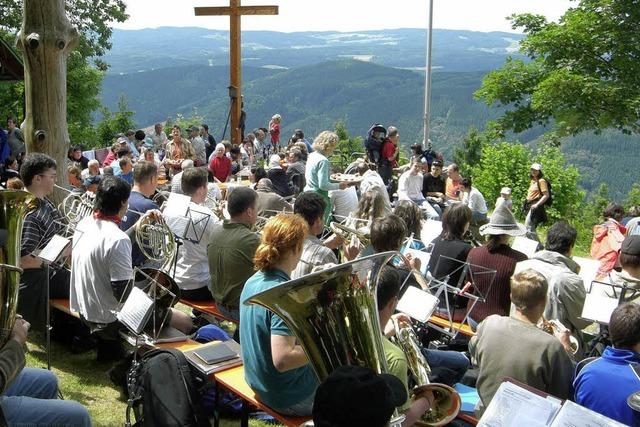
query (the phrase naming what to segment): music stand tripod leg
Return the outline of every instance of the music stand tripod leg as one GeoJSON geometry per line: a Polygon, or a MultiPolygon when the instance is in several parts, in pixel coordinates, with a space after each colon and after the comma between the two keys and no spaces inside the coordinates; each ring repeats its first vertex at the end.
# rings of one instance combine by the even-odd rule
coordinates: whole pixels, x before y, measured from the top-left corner
{"type": "Polygon", "coordinates": [[[46,344],[47,366],[47,370],[51,370],[51,321],[50,298],[50,272],[49,265],[46,261],[43,262],[45,270],[46,301],[46,324],[45,328],[46,344]]]}

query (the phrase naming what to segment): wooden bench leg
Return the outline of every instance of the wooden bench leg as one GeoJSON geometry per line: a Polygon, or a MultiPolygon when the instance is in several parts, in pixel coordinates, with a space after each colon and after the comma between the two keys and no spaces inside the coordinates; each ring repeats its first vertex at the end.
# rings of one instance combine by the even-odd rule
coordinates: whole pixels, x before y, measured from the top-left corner
{"type": "Polygon", "coordinates": [[[241,427],[249,427],[249,419],[250,407],[251,405],[247,402],[243,400],[242,402],[241,419],[241,424],[240,422],[241,427]]]}

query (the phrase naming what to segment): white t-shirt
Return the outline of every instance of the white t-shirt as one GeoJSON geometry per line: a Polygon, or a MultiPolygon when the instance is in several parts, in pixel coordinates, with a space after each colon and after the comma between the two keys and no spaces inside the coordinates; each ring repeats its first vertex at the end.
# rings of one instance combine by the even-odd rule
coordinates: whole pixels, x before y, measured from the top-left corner
{"type": "Polygon", "coordinates": [[[175,280],[180,289],[191,290],[210,286],[210,276],[207,253],[207,245],[212,242],[212,235],[215,228],[221,226],[222,222],[217,218],[209,208],[190,202],[187,217],[179,217],[167,213],[163,216],[169,228],[181,237],[183,227],[179,224],[189,217],[191,221],[188,226],[183,243],[179,248],[175,276],[175,280]]]}
{"type": "Polygon", "coordinates": [[[488,210],[485,199],[478,189],[474,187],[472,187],[468,194],[464,192],[462,202],[468,205],[468,206],[472,212],[476,212],[482,214],[487,214],[488,210]]]}
{"type": "Polygon", "coordinates": [[[129,238],[113,221],[97,220],[90,216],[80,221],[73,236],[70,299],[70,308],[80,313],[86,320],[97,323],[110,323],[117,320],[112,311],[118,308],[118,301],[112,291],[111,282],[129,280],[133,277],[131,254],[132,246],[129,238]]]}
{"type": "Polygon", "coordinates": [[[398,200],[410,200],[415,201],[425,199],[422,193],[423,177],[420,173],[412,175],[409,170],[400,176],[398,183],[398,200]]]}
{"type": "Polygon", "coordinates": [[[355,187],[351,186],[343,190],[333,190],[328,193],[334,209],[334,215],[340,221],[349,216],[350,213],[357,210],[358,204],[358,196],[355,187]]]}

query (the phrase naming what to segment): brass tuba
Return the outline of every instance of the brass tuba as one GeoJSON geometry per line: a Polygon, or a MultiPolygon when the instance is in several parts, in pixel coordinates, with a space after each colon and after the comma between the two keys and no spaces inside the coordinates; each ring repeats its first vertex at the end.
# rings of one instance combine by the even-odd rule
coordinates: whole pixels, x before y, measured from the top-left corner
{"type": "Polygon", "coordinates": [[[418,385],[412,390],[412,394],[418,394],[430,389],[435,397],[434,407],[430,408],[422,417],[421,422],[429,426],[442,426],[451,422],[457,415],[461,407],[461,399],[458,393],[451,387],[447,385],[438,383],[431,384],[428,377],[430,371],[430,367],[421,352],[417,337],[410,324],[402,321],[396,318],[392,319],[395,331],[395,340],[398,345],[406,356],[409,368],[415,380],[418,385]]]}
{"type": "MultiPolygon", "coordinates": [[[[397,253],[387,252],[370,256],[322,270],[285,283],[256,295],[245,302],[247,304],[258,304],[273,312],[282,318],[301,344],[319,381],[326,379],[336,367],[349,364],[369,367],[380,374],[387,371],[376,299],[376,287],[380,269],[397,253]]],[[[404,417],[393,416],[392,425],[402,421],[404,417]]]]}
{"type": "Polygon", "coordinates": [[[2,190],[0,194],[0,230],[6,231],[6,236],[0,237],[0,347],[4,346],[11,334],[15,322],[18,299],[18,293],[21,273],[20,258],[22,227],[26,214],[36,207],[37,198],[26,191],[2,190]]]}

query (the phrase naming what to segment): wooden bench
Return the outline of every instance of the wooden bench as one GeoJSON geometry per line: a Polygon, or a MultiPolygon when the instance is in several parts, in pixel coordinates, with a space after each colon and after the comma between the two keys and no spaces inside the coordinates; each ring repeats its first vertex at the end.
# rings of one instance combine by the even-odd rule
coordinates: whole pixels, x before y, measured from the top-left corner
{"type": "Polygon", "coordinates": [[[475,335],[475,333],[468,324],[464,324],[456,322],[450,323],[448,319],[443,318],[436,316],[431,316],[428,322],[440,328],[447,329],[451,329],[454,331],[458,331],[462,334],[471,337],[475,335]]]}
{"type": "MultiPolygon", "coordinates": [[[[255,393],[245,381],[243,366],[238,366],[233,368],[213,374],[216,384],[238,396],[243,401],[241,423],[241,427],[248,427],[248,417],[250,408],[256,408],[268,414],[282,424],[288,427],[298,427],[303,423],[310,420],[310,417],[296,417],[283,415],[275,411],[259,401],[255,393]]],[[[215,427],[219,426],[217,417],[215,423],[215,427]]]]}
{"type": "Polygon", "coordinates": [[[75,317],[79,319],[80,317],[79,313],[75,312],[70,309],[70,303],[68,299],[54,299],[50,300],[50,306],[55,309],[63,312],[73,317],[75,317]]]}
{"type": "Polygon", "coordinates": [[[237,324],[238,321],[227,316],[220,312],[217,307],[215,302],[213,300],[209,301],[196,301],[184,299],[180,299],[181,303],[207,314],[208,314],[218,319],[227,321],[232,322],[237,324]]]}

